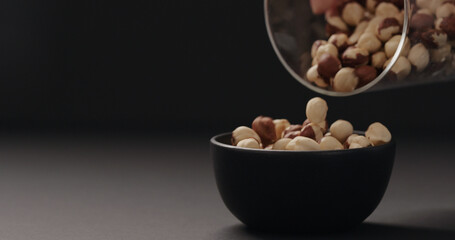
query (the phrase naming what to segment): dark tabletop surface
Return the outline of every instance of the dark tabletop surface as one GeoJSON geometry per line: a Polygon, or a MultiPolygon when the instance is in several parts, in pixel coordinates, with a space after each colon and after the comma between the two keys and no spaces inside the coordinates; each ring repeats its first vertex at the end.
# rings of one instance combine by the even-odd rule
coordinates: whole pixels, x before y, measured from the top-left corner
{"type": "Polygon", "coordinates": [[[455,239],[455,141],[431,137],[397,137],[398,148],[395,165],[388,189],[381,203],[373,214],[358,228],[348,233],[324,235],[284,234],[267,234],[246,229],[225,207],[216,190],[209,151],[209,137],[172,136],[158,137],[67,137],[47,137],[3,136],[0,142],[0,239],[16,240],[29,239],[59,240],[64,239],[96,239],[100,240],[131,239],[185,240],[272,239],[455,239]]]}

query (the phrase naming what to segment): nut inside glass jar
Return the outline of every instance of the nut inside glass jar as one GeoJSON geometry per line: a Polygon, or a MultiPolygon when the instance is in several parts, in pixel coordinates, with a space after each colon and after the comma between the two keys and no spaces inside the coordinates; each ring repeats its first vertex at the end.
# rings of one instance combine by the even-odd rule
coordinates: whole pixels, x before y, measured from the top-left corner
{"type": "Polygon", "coordinates": [[[446,81],[455,80],[455,0],[417,0],[413,1],[407,0],[373,0],[339,1],[343,3],[329,10],[325,14],[319,15],[312,14],[309,0],[265,0],[264,5],[266,26],[271,43],[282,64],[295,79],[308,88],[321,94],[332,96],[349,96],[364,92],[446,81]]]}

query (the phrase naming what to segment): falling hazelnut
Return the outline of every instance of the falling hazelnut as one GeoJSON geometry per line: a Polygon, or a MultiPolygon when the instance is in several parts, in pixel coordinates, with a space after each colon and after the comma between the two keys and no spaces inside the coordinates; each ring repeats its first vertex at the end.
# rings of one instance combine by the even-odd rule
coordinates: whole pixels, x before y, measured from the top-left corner
{"type": "Polygon", "coordinates": [[[372,144],[373,146],[377,146],[382,145],[391,141],[392,136],[388,129],[382,124],[378,122],[376,122],[370,125],[365,133],[365,135],[372,144]]]}
{"type": "Polygon", "coordinates": [[[323,99],[319,97],[316,97],[309,100],[306,107],[306,115],[310,122],[315,123],[319,123],[325,121],[326,119],[328,109],[327,102],[323,99]]]}

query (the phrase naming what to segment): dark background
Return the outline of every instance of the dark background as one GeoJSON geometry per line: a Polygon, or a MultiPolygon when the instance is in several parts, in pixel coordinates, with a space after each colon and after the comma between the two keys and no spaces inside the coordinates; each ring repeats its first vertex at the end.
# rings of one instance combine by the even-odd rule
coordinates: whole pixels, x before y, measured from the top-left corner
{"type": "MultiPolygon", "coordinates": [[[[304,121],[306,101],[317,94],[310,91],[293,79],[279,62],[269,42],[265,29],[262,1],[166,1],[162,0],[104,1],[8,0],[0,3],[0,65],[0,131],[7,132],[127,132],[153,134],[190,134],[201,133],[210,135],[231,130],[238,125],[247,125],[259,114],[280,118],[285,117],[294,122],[304,121]]],[[[451,122],[455,115],[453,110],[455,82],[363,94],[346,98],[326,98],[329,103],[329,121],[343,118],[352,121],[357,129],[365,129],[372,121],[381,121],[396,133],[441,133],[445,130],[455,132],[455,127],[451,122]]]]}

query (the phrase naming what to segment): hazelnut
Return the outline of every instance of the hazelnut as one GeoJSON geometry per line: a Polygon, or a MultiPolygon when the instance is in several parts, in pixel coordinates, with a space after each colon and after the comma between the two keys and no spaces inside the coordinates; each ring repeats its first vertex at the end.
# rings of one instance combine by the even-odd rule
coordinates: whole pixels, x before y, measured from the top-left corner
{"type": "Polygon", "coordinates": [[[273,150],[286,150],[286,147],[292,139],[288,138],[284,138],[280,139],[276,142],[273,144],[272,149],[273,150]]]}
{"type": "Polygon", "coordinates": [[[357,42],[360,37],[365,31],[369,24],[369,21],[361,21],[356,27],[354,31],[351,35],[347,41],[348,46],[349,45],[353,45],[357,42]]]}
{"type": "Polygon", "coordinates": [[[316,151],[320,150],[320,147],[318,143],[312,139],[306,137],[298,136],[297,136],[288,143],[285,148],[286,148],[286,150],[308,151],[316,151]]]}
{"type": "MultiPolygon", "coordinates": [[[[397,60],[396,62],[391,69],[391,73],[393,73],[397,80],[401,80],[407,77],[410,73],[412,69],[411,64],[407,58],[403,56],[400,56],[397,60]]],[[[386,68],[389,64],[391,60],[390,58],[384,65],[384,68],[386,68]]]]}
{"type": "Polygon", "coordinates": [[[359,148],[363,148],[371,146],[371,142],[364,136],[356,136],[352,138],[349,145],[349,149],[359,148]]]}
{"type": "Polygon", "coordinates": [[[432,12],[430,13],[435,13],[437,8],[443,4],[443,3],[448,0],[416,0],[416,4],[419,8],[424,9],[428,9],[432,12]]]}
{"type": "Polygon", "coordinates": [[[375,16],[375,17],[371,19],[368,23],[368,26],[365,28],[364,33],[371,33],[375,35],[376,35],[379,24],[382,22],[385,17],[379,16],[375,16]]]}
{"type": "Polygon", "coordinates": [[[357,134],[351,134],[346,140],[343,145],[345,145],[343,146],[347,149],[349,149],[350,145],[355,137],[360,136],[357,134]]]}
{"type": "Polygon", "coordinates": [[[349,148],[350,149],[355,149],[364,148],[358,143],[352,143],[349,148]]]}
{"type": "Polygon", "coordinates": [[[301,136],[307,137],[319,142],[323,136],[323,132],[321,128],[318,124],[312,123],[310,123],[302,128],[300,135],[301,136]]]}
{"type": "Polygon", "coordinates": [[[446,44],[447,42],[447,34],[444,32],[440,30],[436,30],[432,29],[425,32],[420,35],[422,43],[427,47],[430,48],[437,48],[446,44]]]}
{"type": "Polygon", "coordinates": [[[417,10],[416,14],[424,14],[428,15],[433,16],[433,14],[430,9],[421,9],[417,10]]]}
{"type": "Polygon", "coordinates": [[[336,33],[338,34],[333,34],[329,39],[328,41],[337,47],[339,51],[344,51],[344,49],[346,49],[348,45],[348,36],[344,33],[336,33]]]}
{"type": "MultiPolygon", "coordinates": [[[[396,51],[401,40],[401,35],[395,35],[395,36],[385,43],[384,48],[385,53],[388,58],[392,58],[394,55],[396,51]]],[[[400,56],[407,56],[409,52],[411,45],[409,40],[410,39],[406,37],[403,47],[401,51],[400,56]]]]}
{"type": "Polygon", "coordinates": [[[328,86],[329,84],[319,75],[318,70],[318,65],[314,65],[309,69],[308,70],[306,74],[306,77],[309,82],[313,82],[314,83],[318,86],[322,88],[324,88],[328,86]]]}
{"type": "Polygon", "coordinates": [[[391,17],[393,18],[384,18],[380,23],[378,26],[377,30],[377,34],[378,38],[382,41],[387,41],[394,35],[400,32],[400,25],[398,21],[395,17],[391,17]]]}
{"type": "Polygon", "coordinates": [[[320,76],[325,79],[332,79],[341,68],[341,63],[338,58],[335,57],[330,54],[326,53],[319,57],[317,72],[320,76]]]}
{"type": "Polygon", "coordinates": [[[248,139],[244,139],[238,142],[237,147],[247,148],[256,149],[261,149],[259,142],[256,139],[252,138],[246,138],[248,139]]]}
{"type": "Polygon", "coordinates": [[[395,16],[400,14],[400,11],[394,4],[386,2],[382,2],[376,7],[375,12],[376,16],[389,17],[395,17],[395,16]]]}
{"type": "Polygon", "coordinates": [[[376,7],[380,1],[383,1],[381,0],[366,0],[366,7],[369,12],[374,13],[376,9],[376,7]]]}
{"type": "Polygon", "coordinates": [[[398,22],[400,26],[403,26],[404,20],[405,15],[404,10],[401,10],[399,15],[395,16],[395,18],[398,22]]]}
{"type": "Polygon", "coordinates": [[[356,70],[353,68],[342,68],[335,76],[333,80],[332,81],[332,86],[335,91],[340,92],[350,92],[354,90],[358,84],[359,80],[357,76],[356,76],[354,72],[356,70]]]}
{"type": "Polygon", "coordinates": [[[378,69],[382,69],[384,64],[387,60],[387,58],[385,52],[382,51],[374,53],[371,57],[371,65],[376,68],[378,69]]]}
{"type": "Polygon", "coordinates": [[[309,100],[306,106],[306,115],[309,121],[313,123],[319,123],[325,121],[326,119],[328,109],[327,102],[323,99],[319,97],[316,97],[309,100]]]}
{"type": "Polygon", "coordinates": [[[272,143],[276,140],[276,135],[275,126],[273,122],[273,119],[269,117],[259,116],[255,118],[252,124],[252,129],[260,136],[263,146],[267,146],[272,143]]]}
{"type": "Polygon", "coordinates": [[[450,16],[455,15],[455,3],[453,2],[445,2],[445,3],[438,7],[436,11],[436,17],[439,18],[449,17],[450,16]]]}
{"type": "Polygon", "coordinates": [[[325,15],[326,21],[327,22],[326,27],[326,34],[330,36],[336,33],[348,33],[349,29],[347,25],[342,19],[339,15],[338,11],[336,9],[332,9],[328,11],[327,11],[325,15]]]}
{"type": "Polygon", "coordinates": [[[280,139],[284,130],[290,126],[290,122],[286,119],[274,119],[273,122],[275,126],[276,140],[280,139]]]}
{"type": "Polygon", "coordinates": [[[436,24],[437,24],[436,28],[443,31],[447,34],[450,39],[455,39],[455,15],[453,15],[448,17],[442,18],[440,18],[441,20],[438,19],[436,24]]]}
{"type": "Polygon", "coordinates": [[[411,29],[418,30],[420,31],[430,29],[433,27],[434,23],[434,19],[433,15],[430,15],[422,13],[417,13],[412,16],[410,24],[411,29]]]}
{"type": "Polygon", "coordinates": [[[302,125],[291,125],[285,129],[282,134],[282,138],[294,138],[295,136],[299,136],[300,134],[301,128],[302,130],[302,125]]]}
{"type": "Polygon", "coordinates": [[[253,139],[257,140],[260,144],[261,140],[258,134],[252,129],[248,127],[244,126],[239,126],[241,127],[237,127],[232,133],[232,137],[231,139],[232,145],[236,146],[240,141],[246,139],[251,138],[255,138],[253,139]]]}
{"type": "Polygon", "coordinates": [[[328,43],[327,41],[323,40],[318,40],[314,42],[311,49],[311,57],[314,58],[316,57],[316,54],[319,47],[328,43]]]}
{"type": "Polygon", "coordinates": [[[417,72],[421,72],[422,71],[428,66],[430,59],[430,54],[429,52],[422,43],[421,43],[414,45],[410,50],[410,51],[408,55],[408,59],[412,65],[416,68],[417,72]]]}
{"type": "Polygon", "coordinates": [[[336,120],[330,127],[330,131],[333,137],[334,137],[341,142],[345,142],[348,137],[353,134],[353,127],[351,123],[345,120],[336,120]]]}
{"type": "Polygon", "coordinates": [[[430,52],[431,57],[431,61],[437,63],[441,63],[446,61],[450,59],[451,55],[451,45],[447,44],[437,49],[431,49],[430,52]]]}
{"type": "Polygon", "coordinates": [[[326,136],[322,138],[320,142],[320,146],[321,150],[340,150],[344,149],[343,145],[335,138],[331,136],[326,136]]]}
{"type": "Polygon", "coordinates": [[[354,67],[364,65],[368,63],[369,57],[369,52],[365,49],[358,47],[350,47],[346,49],[342,55],[342,60],[343,66],[350,67],[354,67]]]}
{"type": "Polygon", "coordinates": [[[377,38],[375,34],[367,32],[363,34],[360,37],[356,46],[360,48],[362,48],[366,50],[370,53],[374,53],[378,51],[382,46],[382,42],[377,38]]]}
{"type": "Polygon", "coordinates": [[[313,60],[313,64],[311,65],[315,65],[319,62],[319,58],[326,53],[330,54],[331,55],[336,58],[338,57],[338,50],[335,45],[331,44],[332,43],[328,43],[326,44],[321,46],[317,49],[316,54],[313,60]]]}
{"type": "Polygon", "coordinates": [[[354,73],[358,78],[359,79],[357,87],[358,88],[362,87],[366,85],[372,81],[377,77],[377,71],[375,67],[369,66],[365,65],[367,66],[361,66],[356,68],[354,73]]]}
{"type": "Polygon", "coordinates": [[[325,121],[318,123],[318,124],[321,129],[323,133],[326,133],[328,129],[328,123],[325,119],[325,121]]]}
{"type": "Polygon", "coordinates": [[[355,2],[348,2],[344,7],[342,11],[342,18],[348,25],[355,26],[359,24],[362,19],[364,15],[364,8],[359,3],[355,2]]]}
{"type": "Polygon", "coordinates": [[[300,136],[301,131],[291,131],[293,132],[289,132],[284,135],[283,138],[287,138],[294,139],[295,137],[300,136]]]}
{"type": "Polygon", "coordinates": [[[376,122],[370,125],[365,133],[365,135],[372,144],[373,146],[377,146],[382,145],[391,141],[392,136],[388,129],[382,124],[378,122],[376,122]]]}

